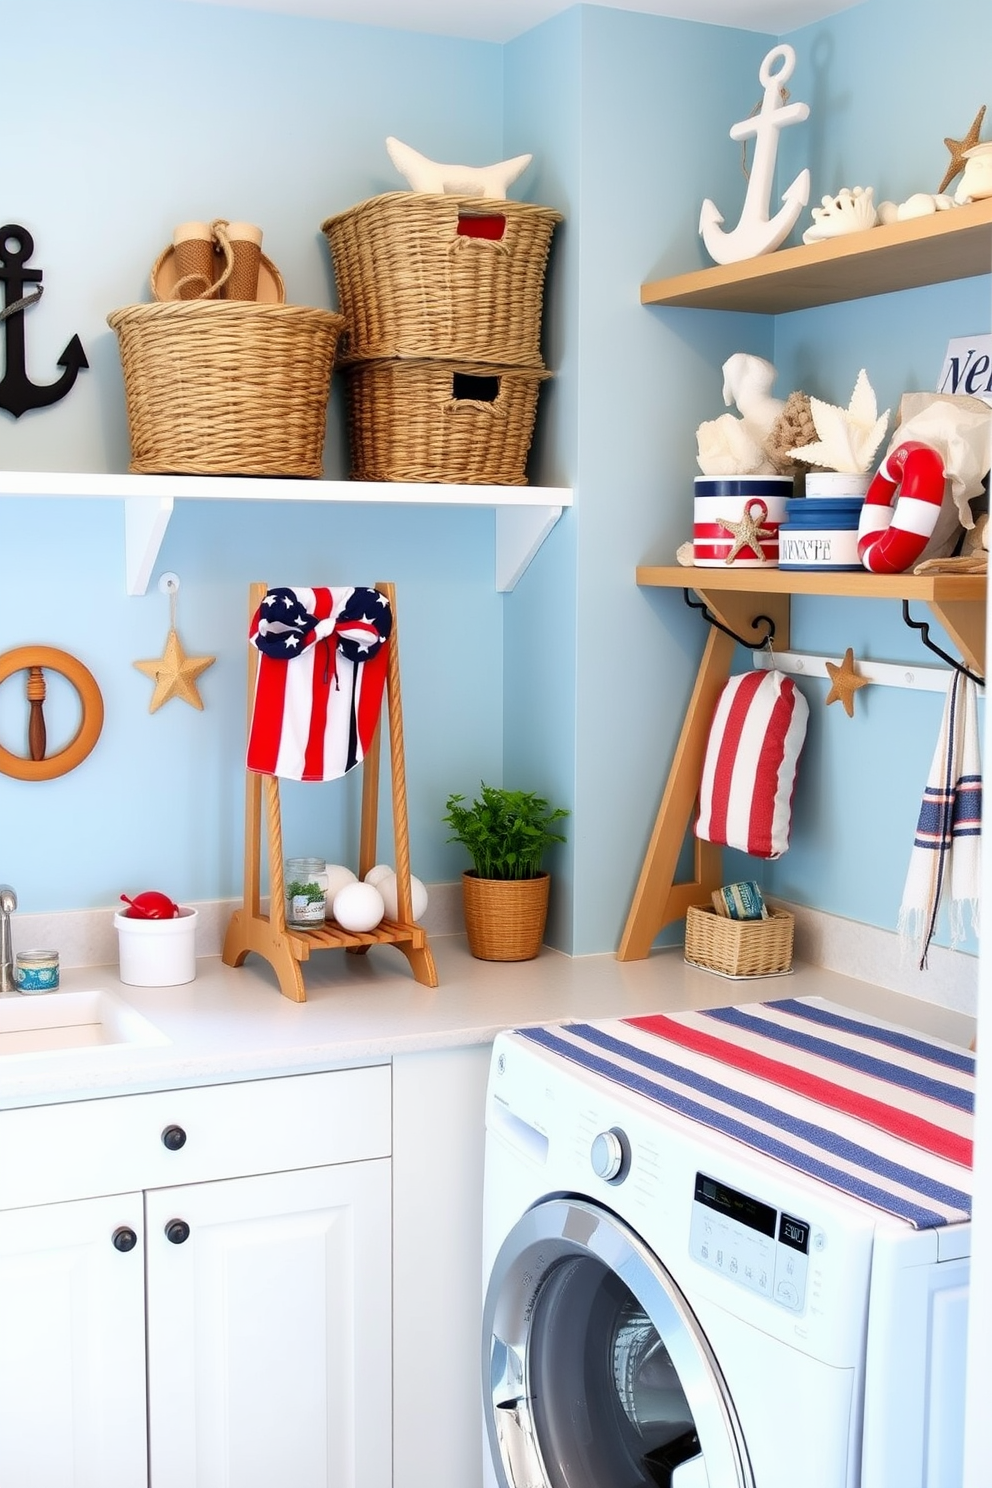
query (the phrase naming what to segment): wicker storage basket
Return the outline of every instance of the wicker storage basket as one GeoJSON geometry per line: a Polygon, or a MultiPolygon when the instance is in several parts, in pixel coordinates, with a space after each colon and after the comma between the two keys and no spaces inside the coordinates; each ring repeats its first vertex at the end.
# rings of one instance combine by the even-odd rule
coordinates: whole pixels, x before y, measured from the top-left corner
{"type": "Polygon", "coordinates": [[[717,914],[710,905],[689,906],[686,918],[685,961],[734,979],[774,975],[790,971],[792,966],[794,918],[790,912],[769,907],[769,918],[765,920],[733,920],[717,914]]]}
{"type": "Polygon", "coordinates": [[[376,359],[400,356],[487,361],[503,365],[542,366],[540,343],[543,288],[552,232],[561,215],[549,208],[527,203],[397,191],[372,198],[324,221],[322,229],[330,246],[341,309],[350,326],[341,350],[343,359],[376,359]]]}
{"type": "Polygon", "coordinates": [[[532,879],[514,880],[480,879],[473,869],[462,875],[464,915],[469,948],[474,958],[495,961],[516,961],[533,959],[538,955],[543,939],[549,899],[550,876],[546,871],[532,879]]]}
{"type": "Polygon", "coordinates": [[[221,302],[202,300],[132,305],[113,312],[107,321],[118,335],[131,443],[130,472],[320,478],[332,368],[337,342],[345,323],[342,316],[313,308],[237,301],[221,302]]]}
{"type": "Polygon", "coordinates": [[[352,479],[361,480],[515,485],[527,484],[526,464],[534,429],[539,385],[549,374],[540,369],[494,367],[489,364],[397,359],[355,363],[345,368],[352,479]]]}

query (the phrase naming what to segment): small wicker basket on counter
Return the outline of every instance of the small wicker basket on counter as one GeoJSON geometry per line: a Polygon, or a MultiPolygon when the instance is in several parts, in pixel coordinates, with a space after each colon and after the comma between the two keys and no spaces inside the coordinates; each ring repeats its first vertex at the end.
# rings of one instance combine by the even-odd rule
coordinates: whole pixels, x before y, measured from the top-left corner
{"type": "Polygon", "coordinates": [[[342,360],[424,357],[536,368],[542,365],[540,342],[544,280],[553,230],[562,216],[551,208],[515,201],[400,191],[373,197],[321,223],[331,252],[341,311],[348,319],[348,333],[342,344],[342,360]]]}
{"type": "Polygon", "coordinates": [[[332,371],[337,344],[345,323],[343,315],[296,305],[203,299],[130,305],[108,315],[108,323],[118,335],[131,444],[130,472],[320,478],[332,371]]]}
{"type": "Polygon", "coordinates": [[[792,970],[794,917],[789,911],[770,907],[768,919],[734,920],[717,914],[711,905],[689,906],[686,917],[685,960],[690,964],[733,978],[748,978],[783,974],[792,970]]]}

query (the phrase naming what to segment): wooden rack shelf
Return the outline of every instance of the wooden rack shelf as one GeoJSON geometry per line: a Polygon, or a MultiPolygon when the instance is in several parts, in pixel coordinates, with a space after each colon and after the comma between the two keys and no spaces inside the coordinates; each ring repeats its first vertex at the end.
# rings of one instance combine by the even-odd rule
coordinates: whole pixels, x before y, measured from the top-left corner
{"type": "MultiPolygon", "coordinates": [[[[319,928],[300,930],[287,927],[279,782],[275,776],[246,770],[244,899],[241,908],[232,913],[221,956],[227,966],[241,967],[249,953],[255,952],[271,963],[283,995],[294,1002],[306,1002],[302,965],[315,950],[342,949],[353,954],[365,954],[372,946],[393,945],[406,957],[417,983],[436,988],[439,980],[425,930],[413,920],[405,769],[395,587],[383,582],[375,587],[388,599],[392,614],[384,704],[367,752],[362,761],[362,798],[358,877],[362,880],[377,860],[379,784],[383,713],[388,721],[394,853],[397,882],[397,919],[384,919],[370,932],[350,932],[329,918],[319,928]],[[270,899],[267,913],[262,910],[261,871],[263,832],[266,838],[270,899]]],[[[260,654],[249,646],[247,695],[249,730],[260,654]]],[[[249,590],[249,618],[255,614],[266,593],[265,583],[254,583],[249,590]]]]}
{"type": "MultiPolygon", "coordinates": [[[[687,567],[677,566],[639,566],[636,581],[643,587],[690,589],[704,602],[712,615],[736,634],[761,646],[767,628],[755,620],[760,613],[774,621],[773,650],[788,650],[791,596],[814,595],[865,599],[914,600],[927,605],[972,670],[985,676],[985,605],[987,584],[985,575],[873,575],[866,573],[687,567]]],[[[662,927],[684,917],[690,905],[708,902],[710,894],[721,882],[721,848],[698,839],[694,840],[694,875],[690,882],[675,883],[677,864],[696,802],[711,720],[721,691],[730,673],[736,641],[715,627],[711,627],[618,952],[618,960],[643,960],[662,927]]]]}
{"type": "Polygon", "coordinates": [[[992,198],[906,222],[888,224],[819,243],[794,247],[724,266],[715,266],[642,285],[641,303],[774,314],[992,273],[992,198]]]}

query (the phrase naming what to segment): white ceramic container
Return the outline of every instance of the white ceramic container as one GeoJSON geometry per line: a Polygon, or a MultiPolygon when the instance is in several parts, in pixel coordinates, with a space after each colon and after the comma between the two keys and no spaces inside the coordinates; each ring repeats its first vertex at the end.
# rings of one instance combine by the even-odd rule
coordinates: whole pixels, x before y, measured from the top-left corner
{"type": "Polygon", "coordinates": [[[180,908],[178,916],[167,919],[145,919],[115,913],[114,924],[118,934],[120,980],[125,984],[139,986],[172,986],[194,981],[196,973],[196,953],[195,940],[198,911],[190,908],[180,908]]]}

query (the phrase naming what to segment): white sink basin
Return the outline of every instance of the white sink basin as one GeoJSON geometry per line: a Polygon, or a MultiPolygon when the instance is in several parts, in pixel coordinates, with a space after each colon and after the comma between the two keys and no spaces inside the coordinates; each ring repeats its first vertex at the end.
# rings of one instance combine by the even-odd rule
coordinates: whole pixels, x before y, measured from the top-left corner
{"type": "Polygon", "coordinates": [[[14,1056],[74,1050],[166,1044],[170,1041],[140,1014],[116,997],[103,990],[92,990],[25,995],[17,993],[0,997],[0,1062],[14,1056]]]}

